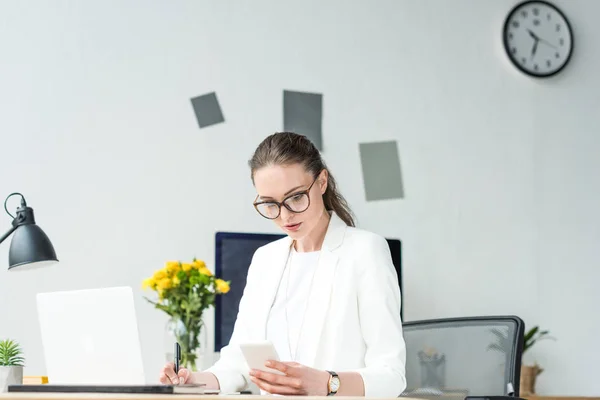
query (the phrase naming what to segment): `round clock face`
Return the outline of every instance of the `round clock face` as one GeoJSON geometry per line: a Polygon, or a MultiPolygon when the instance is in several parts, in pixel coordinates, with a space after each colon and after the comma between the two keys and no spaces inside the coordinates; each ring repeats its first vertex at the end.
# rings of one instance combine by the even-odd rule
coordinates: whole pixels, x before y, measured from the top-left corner
{"type": "Polygon", "coordinates": [[[567,19],[558,8],[548,2],[534,0],[520,3],[511,10],[505,22],[503,34],[504,47],[512,63],[520,70],[532,76],[539,77],[546,77],[554,75],[563,69],[570,59],[573,47],[572,31],[567,19]]]}

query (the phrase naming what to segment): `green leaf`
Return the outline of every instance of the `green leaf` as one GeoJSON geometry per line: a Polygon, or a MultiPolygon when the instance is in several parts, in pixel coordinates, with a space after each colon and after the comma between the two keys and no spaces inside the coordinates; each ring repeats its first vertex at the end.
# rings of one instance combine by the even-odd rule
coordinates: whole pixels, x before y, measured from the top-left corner
{"type": "Polygon", "coordinates": [[[527,332],[524,338],[523,353],[530,349],[538,340],[551,339],[547,335],[549,334],[549,330],[540,331],[539,326],[535,326],[527,332]]]}
{"type": "Polygon", "coordinates": [[[18,343],[11,339],[8,339],[0,341],[0,366],[23,366],[25,360],[23,356],[23,353],[18,343]]]}
{"type": "Polygon", "coordinates": [[[536,326],[530,330],[525,336],[525,341],[529,341],[536,334],[540,327],[536,326]]]}

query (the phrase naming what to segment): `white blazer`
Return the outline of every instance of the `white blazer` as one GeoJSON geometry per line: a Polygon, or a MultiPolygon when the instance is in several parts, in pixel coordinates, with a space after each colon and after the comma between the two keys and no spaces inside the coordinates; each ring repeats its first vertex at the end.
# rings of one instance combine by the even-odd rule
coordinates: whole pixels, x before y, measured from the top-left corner
{"type": "MultiPolygon", "coordinates": [[[[379,235],[346,225],[334,212],[331,218],[322,247],[303,329],[300,335],[298,351],[304,360],[313,360],[307,366],[323,370],[332,370],[337,372],[352,371],[360,373],[364,382],[366,397],[397,397],[406,388],[405,369],[406,351],[400,314],[400,292],[397,276],[386,240],[379,235]]],[[[288,236],[259,248],[255,253],[248,271],[247,280],[230,343],[221,350],[220,359],[209,369],[218,379],[223,393],[257,389],[249,378],[247,365],[238,345],[242,343],[265,340],[268,315],[275,298],[292,242],[288,236]]]]}

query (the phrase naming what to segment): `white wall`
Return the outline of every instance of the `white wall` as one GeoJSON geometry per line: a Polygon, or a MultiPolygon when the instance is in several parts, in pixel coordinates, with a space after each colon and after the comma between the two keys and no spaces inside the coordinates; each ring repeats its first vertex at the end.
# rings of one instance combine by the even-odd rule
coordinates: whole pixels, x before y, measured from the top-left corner
{"type": "MultiPolygon", "coordinates": [[[[45,369],[35,307],[35,294],[42,291],[127,284],[135,288],[148,379],[155,380],[163,361],[163,316],[143,301],[140,281],[168,259],[200,257],[212,265],[215,230],[275,231],[251,206],[254,194],[245,163],[262,137],[282,127],[282,89],[324,92],[324,155],[364,228],[404,240],[405,319],[484,314],[515,314],[551,330],[558,341],[541,343],[531,353],[547,370],[539,377],[539,393],[591,395],[600,393],[596,364],[600,326],[596,305],[600,303],[597,243],[600,238],[600,162],[599,109],[600,31],[600,2],[589,0],[557,0],[574,24],[576,49],[571,65],[556,79],[535,82],[519,73],[508,63],[501,46],[501,26],[514,0],[394,1],[304,1],[301,5],[272,0],[259,2],[186,1],[4,2],[0,5],[0,197],[15,191],[23,192],[41,224],[54,243],[62,263],[55,268],[29,273],[0,272],[0,336],[12,336],[23,342],[28,358],[27,374],[43,374],[45,369]],[[362,190],[358,145],[359,141],[398,140],[406,195],[404,200],[367,203],[362,190]],[[199,131],[188,99],[216,90],[227,122],[199,131]]],[[[0,246],[0,260],[7,266],[8,241],[0,246]]],[[[1,212],[0,226],[7,230],[11,220],[1,212]]]]}

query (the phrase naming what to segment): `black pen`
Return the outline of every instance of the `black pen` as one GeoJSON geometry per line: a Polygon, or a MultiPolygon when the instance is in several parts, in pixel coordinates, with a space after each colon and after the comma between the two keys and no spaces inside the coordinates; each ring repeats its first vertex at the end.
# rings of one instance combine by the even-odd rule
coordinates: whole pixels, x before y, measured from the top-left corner
{"type": "Polygon", "coordinates": [[[174,357],[174,370],[177,375],[179,370],[179,365],[181,357],[181,351],[180,346],[178,342],[175,342],[174,357]]]}

